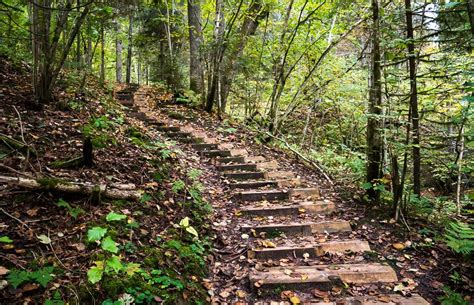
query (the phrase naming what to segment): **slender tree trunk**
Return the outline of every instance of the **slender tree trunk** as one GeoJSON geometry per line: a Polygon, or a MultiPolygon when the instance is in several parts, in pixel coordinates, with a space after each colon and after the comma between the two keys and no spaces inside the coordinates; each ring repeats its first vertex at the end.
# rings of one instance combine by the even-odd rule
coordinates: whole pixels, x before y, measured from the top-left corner
{"type": "Polygon", "coordinates": [[[126,73],[126,83],[130,85],[131,80],[131,76],[132,58],[132,52],[133,48],[132,44],[133,26],[133,15],[134,14],[130,13],[129,21],[128,38],[128,47],[127,54],[126,73]]]}
{"type": "Polygon", "coordinates": [[[420,143],[419,120],[418,106],[417,87],[416,64],[416,57],[414,45],[413,16],[411,5],[411,0],[405,0],[406,23],[407,29],[407,41],[409,73],[410,85],[410,105],[412,117],[412,132],[413,142],[412,140],[413,148],[413,191],[415,195],[419,196],[421,192],[420,170],[420,143]]]}
{"type": "MultiPolygon", "coordinates": [[[[376,183],[381,176],[381,161],[382,147],[380,131],[380,121],[379,117],[381,113],[382,107],[381,66],[380,43],[379,28],[380,24],[379,15],[379,5],[378,0],[372,0],[372,54],[371,58],[372,64],[371,79],[369,97],[369,105],[368,110],[369,116],[367,126],[367,182],[372,184],[376,183]]],[[[379,203],[379,191],[377,191],[372,187],[367,190],[369,197],[373,203],[379,203]]]]}
{"type": "Polygon", "coordinates": [[[116,21],[116,36],[117,34],[116,41],[116,82],[121,84],[122,80],[122,50],[123,46],[122,45],[122,41],[119,36],[120,34],[120,25],[118,21],[116,21]]]}
{"type": "Polygon", "coordinates": [[[196,93],[201,95],[203,99],[205,95],[204,90],[204,73],[200,49],[202,42],[201,15],[200,0],[188,0],[188,20],[189,34],[190,56],[190,89],[196,93]]]}
{"type": "MultiPolygon", "coordinates": [[[[77,67],[80,69],[82,65],[81,52],[81,36],[80,31],[77,36],[76,53],[76,59],[77,67]]],[[[79,12],[80,8],[79,8],[81,3],[80,0],[77,0],[76,2],[77,8],[77,12],[79,12]]]]}
{"type": "Polygon", "coordinates": [[[100,72],[100,84],[103,85],[104,85],[105,81],[105,36],[104,26],[102,23],[101,28],[100,36],[101,42],[101,53],[100,72]]]}
{"type": "Polygon", "coordinates": [[[465,145],[464,134],[464,124],[463,124],[460,131],[460,142],[459,155],[457,165],[458,169],[457,178],[456,197],[457,215],[460,216],[461,214],[461,207],[462,185],[462,174],[463,158],[465,145]]]}

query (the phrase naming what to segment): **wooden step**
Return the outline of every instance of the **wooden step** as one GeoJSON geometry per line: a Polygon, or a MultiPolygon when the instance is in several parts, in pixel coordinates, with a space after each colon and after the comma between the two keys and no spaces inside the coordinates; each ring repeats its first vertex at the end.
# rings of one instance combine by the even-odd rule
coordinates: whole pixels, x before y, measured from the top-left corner
{"type": "Polygon", "coordinates": [[[261,179],[265,178],[265,173],[261,172],[231,172],[229,173],[225,173],[224,176],[225,177],[229,179],[238,180],[248,180],[261,179]]]}
{"type": "Polygon", "coordinates": [[[236,197],[243,201],[281,200],[296,199],[315,199],[319,198],[319,188],[293,188],[295,189],[283,190],[260,190],[242,191],[237,193],[236,197]]]}
{"type": "Polygon", "coordinates": [[[201,153],[203,156],[211,158],[216,157],[231,157],[232,155],[230,150],[208,150],[206,151],[201,152],[201,153]]]}
{"type": "Polygon", "coordinates": [[[317,202],[303,202],[298,204],[284,205],[270,204],[262,207],[257,206],[245,207],[240,210],[241,213],[247,215],[270,216],[298,215],[307,213],[308,214],[322,214],[329,213],[335,211],[335,206],[333,202],[327,201],[319,201],[317,202]]]}
{"type": "Polygon", "coordinates": [[[180,127],[176,126],[160,126],[156,128],[158,131],[167,132],[178,132],[180,131],[180,127]]]}
{"type": "Polygon", "coordinates": [[[201,151],[213,150],[217,150],[218,146],[218,144],[210,143],[202,143],[198,144],[194,144],[191,146],[194,150],[201,151]]]}
{"type": "Polygon", "coordinates": [[[249,181],[233,183],[230,183],[229,186],[232,189],[257,189],[263,187],[279,187],[279,181],[275,180],[264,180],[262,181],[249,181]]]}
{"type": "Polygon", "coordinates": [[[250,191],[245,191],[239,192],[234,196],[240,200],[245,201],[261,201],[265,200],[269,201],[278,200],[287,200],[290,198],[290,194],[288,191],[284,190],[265,190],[261,191],[257,190],[254,190],[250,191]]]}
{"type": "Polygon", "coordinates": [[[188,144],[202,144],[204,141],[204,139],[199,137],[181,137],[177,138],[174,138],[177,140],[181,142],[181,143],[188,144]]]}
{"type": "Polygon", "coordinates": [[[269,172],[266,172],[265,174],[265,178],[272,179],[285,179],[296,178],[296,176],[293,172],[285,171],[273,171],[269,172]]]}
{"type": "MultiPolygon", "coordinates": [[[[322,302],[319,300],[311,300],[303,299],[301,304],[320,305],[427,305],[431,304],[420,296],[416,294],[406,297],[399,295],[386,295],[380,294],[376,296],[362,296],[341,298],[334,302],[322,302]]],[[[293,305],[295,304],[288,301],[258,301],[252,304],[256,305],[293,305]]]]}
{"type": "Polygon", "coordinates": [[[359,240],[349,240],[345,241],[331,241],[303,247],[286,247],[264,248],[256,248],[248,251],[248,257],[251,259],[279,259],[288,257],[297,258],[315,258],[323,255],[327,253],[338,253],[371,251],[370,247],[367,241],[359,240]]]}
{"type": "Polygon", "coordinates": [[[167,137],[175,139],[184,138],[188,138],[192,136],[192,133],[188,132],[178,131],[170,131],[166,132],[167,137]]]}
{"type": "Polygon", "coordinates": [[[277,169],[279,165],[278,164],[276,161],[269,161],[267,162],[263,162],[253,163],[255,164],[257,169],[261,170],[264,169],[277,169]]]}
{"type": "Polygon", "coordinates": [[[133,100],[119,100],[119,102],[121,105],[129,107],[134,106],[134,104],[133,100]]]}
{"type": "Polygon", "coordinates": [[[265,233],[278,234],[283,233],[286,235],[301,235],[308,236],[312,235],[316,233],[326,233],[347,232],[351,232],[351,227],[348,221],[328,221],[326,222],[320,222],[316,223],[312,222],[308,223],[299,223],[277,224],[262,225],[252,226],[244,226],[240,229],[245,232],[254,231],[258,237],[261,233],[265,233]]]}
{"type": "Polygon", "coordinates": [[[256,171],[257,169],[257,164],[247,164],[243,163],[245,164],[232,164],[220,165],[216,166],[216,169],[220,171],[256,171]]]}
{"type": "Polygon", "coordinates": [[[238,157],[225,157],[217,158],[215,159],[216,163],[226,164],[229,163],[244,163],[246,158],[247,157],[240,156],[236,156],[238,157]]]}
{"type": "Polygon", "coordinates": [[[266,271],[254,271],[250,273],[249,277],[252,288],[261,287],[265,288],[284,285],[285,288],[296,287],[300,289],[304,287],[320,287],[324,289],[329,289],[336,285],[341,285],[342,282],[352,284],[386,283],[390,283],[398,281],[396,273],[390,266],[374,263],[370,264],[357,264],[335,265],[300,266],[296,267],[278,267],[270,268],[266,271]]]}

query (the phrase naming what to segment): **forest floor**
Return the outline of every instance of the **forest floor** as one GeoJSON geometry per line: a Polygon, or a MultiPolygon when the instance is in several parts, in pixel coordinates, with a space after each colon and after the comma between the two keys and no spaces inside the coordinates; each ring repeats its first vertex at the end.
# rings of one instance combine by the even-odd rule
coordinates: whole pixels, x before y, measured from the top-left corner
{"type": "MultiPolygon", "coordinates": [[[[383,209],[367,210],[364,206],[341,194],[353,194],[358,191],[347,186],[331,185],[317,172],[293,155],[257,141],[258,135],[226,120],[222,120],[187,106],[174,104],[170,94],[147,87],[140,89],[136,103],[140,112],[128,111],[111,98],[111,93],[99,88],[91,80],[83,94],[77,94],[73,80],[65,79],[56,93],[62,111],[47,104],[42,112],[34,112],[27,107],[32,98],[27,69],[2,61],[0,75],[0,135],[12,138],[22,144],[15,148],[0,142],[0,176],[47,177],[68,181],[126,185],[143,192],[139,201],[100,199],[87,194],[69,194],[46,190],[26,190],[10,185],[1,185],[0,208],[0,248],[0,304],[36,304],[66,300],[70,303],[101,304],[104,299],[116,300],[131,296],[136,303],[163,302],[170,304],[217,303],[251,303],[257,299],[294,302],[298,300],[325,301],[354,296],[371,296],[381,302],[389,301],[393,294],[408,296],[419,294],[430,303],[436,304],[446,285],[469,297],[474,289],[473,269],[433,238],[427,224],[421,221],[409,221],[410,231],[402,224],[393,223],[383,209]],[[167,134],[158,130],[151,121],[161,122],[200,134],[221,144],[232,145],[232,149],[243,149],[255,156],[262,156],[278,164],[278,171],[295,173],[305,188],[320,188],[320,200],[335,203],[335,211],[327,215],[313,215],[301,211],[295,215],[272,217],[242,215],[243,206],[229,186],[232,181],[217,170],[215,160],[198,153],[188,144],[166,138],[167,134]],[[256,270],[265,271],[273,267],[282,267],[286,271],[299,266],[335,265],[342,263],[386,263],[396,271],[398,281],[380,284],[335,285],[328,290],[318,289],[301,290],[277,287],[264,294],[259,281],[250,283],[249,274],[256,270]],[[242,227],[283,223],[300,223],[327,220],[348,221],[351,228],[350,232],[313,234],[291,238],[292,245],[297,246],[351,239],[367,240],[371,251],[325,254],[317,257],[303,258],[295,255],[280,259],[258,260],[247,256],[247,250],[272,248],[289,243],[285,235],[263,237],[242,232],[242,227]],[[91,167],[56,168],[58,161],[69,160],[81,154],[84,132],[96,140],[95,164],[91,167]],[[87,240],[89,231],[97,227],[106,229],[118,249],[109,253],[96,242],[87,240]],[[90,283],[87,272],[114,257],[120,260],[120,267],[102,269],[104,280],[90,283]],[[197,230],[200,238],[195,238],[186,230],[190,227],[197,230]],[[113,222],[110,213],[126,216],[113,222]],[[181,222],[187,215],[191,219],[190,226],[181,222]],[[212,215],[206,201],[212,203],[212,215]]],[[[125,86],[115,90],[127,92],[125,86]]]]}

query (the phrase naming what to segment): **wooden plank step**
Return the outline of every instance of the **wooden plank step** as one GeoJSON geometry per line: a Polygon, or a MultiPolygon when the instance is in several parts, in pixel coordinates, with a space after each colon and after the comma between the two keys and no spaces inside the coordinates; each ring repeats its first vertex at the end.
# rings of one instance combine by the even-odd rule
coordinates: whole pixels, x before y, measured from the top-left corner
{"type": "Polygon", "coordinates": [[[346,283],[355,284],[384,283],[396,282],[398,280],[395,271],[389,266],[375,263],[369,264],[322,265],[309,266],[287,267],[274,267],[262,272],[258,271],[254,271],[249,274],[250,283],[252,288],[259,287],[265,287],[263,288],[285,285],[286,289],[289,286],[301,288],[304,287],[319,287],[329,289],[336,285],[342,284],[341,281],[346,283]]]}
{"type": "Polygon", "coordinates": [[[185,138],[193,136],[191,135],[193,134],[189,132],[177,131],[167,131],[166,134],[169,138],[175,138],[173,139],[180,138],[185,138]]]}
{"type": "Polygon", "coordinates": [[[229,183],[230,188],[233,189],[256,189],[264,187],[296,187],[301,185],[301,180],[298,178],[293,178],[293,179],[271,180],[263,180],[247,181],[241,182],[229,183]]]}
{"type": "Polygon", "coordinates": [[[190,146],[195,150],[200,151],[213,150],[217,150],[218,146],[218,144],[212,143],[202,143],[198,144],[194,144],[190,146]]]}
{"type": "Polygon", "coordinates": [[[243,201],[259,201],[266,200],[270,201],[277,200],[287,200],[290,198],[290,194],[288,191],[284,190],[265,190],[261,191],[257,190],[254,190],[250,191],[245,191],[239,192],[234,196],[237,198],[243,201]]]}
{"type": "Polygon", "coordinates": [[[253,163],[255,164],[257,169],[261,170],[264,169],[275,169],[279,167],[278,162],[274,161],[266,161],[268,162],[263,162],[253,163]]]}
{"type": "Polygon", "coordinates": [[[278,187],[279,185],[279,181],[275,180],[266,180],[262,181],[247,181],[243,182],[231,183],[229,185],[231,189],[257,189],[263,187],[278,187]]]}
{"type": "Polygon", "coordinates": [[[182,143],[189,144],[202,144],[204,141],[204,139],[199,137],[180,137],[174,138],[182,143]]]}
{"type": "Polygon", "coordinates": [[[133,100],[119,100],[119,102],[121,105],[129,107],[134,105],[134,104],[133,100]]]}
{"type": "Polygon", "coordinates": [[[256,171],[257,169],[257,164],[248,164],[245,163],[241,164],[232,164],[220,165],[216,166],[217,170],[222,171],[256,171]]]}
{"type": "Polygon", "coordinates": [[[246,157],[241,156],[237,156],[235,157],[225,157],[217,158],[214,160],[218,163],[224,164],[231,163],[244,163],[246,158],[246,157]]]}
{"type": "Polygon", "coordinates": [[[279,259],[288,257],[303,258],[307,255],[307,258],[314,258],[322,256],[326,253],[335,253],[358,252],[371,251],[370,247],[367,241],[355,239],[357,240],[335,241],[325,242],[303,247],[286,247],[264,248],[256,248],[248,251],[248,257],[251,259],[279,259]]]}
{"type": "Polygon", "coordinates": [[[176,126],[160,126],[156,128],[158,131],[167,132],[178,132],[180,131],[180,127],[176,126]]]}
{"type": "Polygon", "coordinates": [[[247,215],[272,216],[297,215],[304,214],[304,213],[311,214],[322,214],[329,213],[335,211],[335,206],[333,202],[327,201],[320,201],[316,202],[303,202],[298,204],[284,205],[271,204],[266,206],[255,206],[245,207],[240,210],[241,213],[247,215]]]}
{"type": "Polygon", "coordinates": [[[205,151],[201,152],[202,155],[206,157],[212,158],[213,157],[231,157],[232,155],[230,150],[207,150],[209,151],[205,151]]]}
{"type": "Polygon", "coordinates": [[[240,229],[243,231],[248,232],[253,230],[258,235],[261,233],[283,233],[287,235],[303,235],[308,236],[312,235],[316,233],[326,233],[347,232],[351,232],[351,227],[348,221],[328,221],[326,222],[320,222],[316,223],[312,222],[308,223],[299,223],[277,224],[262,225],[252,226],[244,226],[240,229]]]}
{"type": "MultiPolygon", "coordinates": [[[[339,299],[334,302],[322,302],[319,300],[301,300],[302,304],[319,305],[427,305],[431,304],[417,294],[413,294],[408,297],[393,294],[393,295],[364,296],[351,297],[343,298],[339,299]]],[[[295,305],[288,301],[263,301],[252,303],[255,305],[295,305]]]]}
{"type": "Polygon", "coordinates": [[[224,173],[224,177],[235,180],[248,180],[261,179],[265,178],[265,173],[263,172],[231,172],[229,173],[224,173]]]}
{"type": "Polygon", "coordinates": [[[295,188],[288,190],[260,190],[242,191],[236,194],[239,199],[245,201],[251,201],[274,200],[278,200],[299,199],[306,199],[308,198],[315,199],[319,198],[319,188],[295,188]]]}

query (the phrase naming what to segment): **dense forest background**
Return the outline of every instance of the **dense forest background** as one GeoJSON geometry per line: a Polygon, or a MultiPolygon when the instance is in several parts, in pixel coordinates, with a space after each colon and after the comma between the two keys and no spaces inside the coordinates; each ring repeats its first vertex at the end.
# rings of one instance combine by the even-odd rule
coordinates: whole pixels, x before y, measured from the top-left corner
{"type": "Polygon", "coordinates": [[[324,174],[328,181],[344,187],[348,196],[389,213],[394,220],[409,226],[412,219],[422,219],[440,233],[440,240],[446,241],[453,251],[468,256],[474,252],[473,206],[474,134],[472,115],[473,91],[474,1],[387,1],[231,0],[145,1],[30,0],[26,1],[2,0],[0,4],[0,54],[17,65],[27,65],[32,73],[31,107],[40,110],[44,104],[57,104],[56,91],[69,79],[76,79],[81,84],[72,103],[80,101],[81,92],[87,91],[86,78],[94,76],[103,87],[112,88],[118,83],[133,83],[158,86],[173,92],[173,99],[216,114],[219,119],[231,125],[238,122],[259,133],[255,141],[290,150],[324,174]]]}

